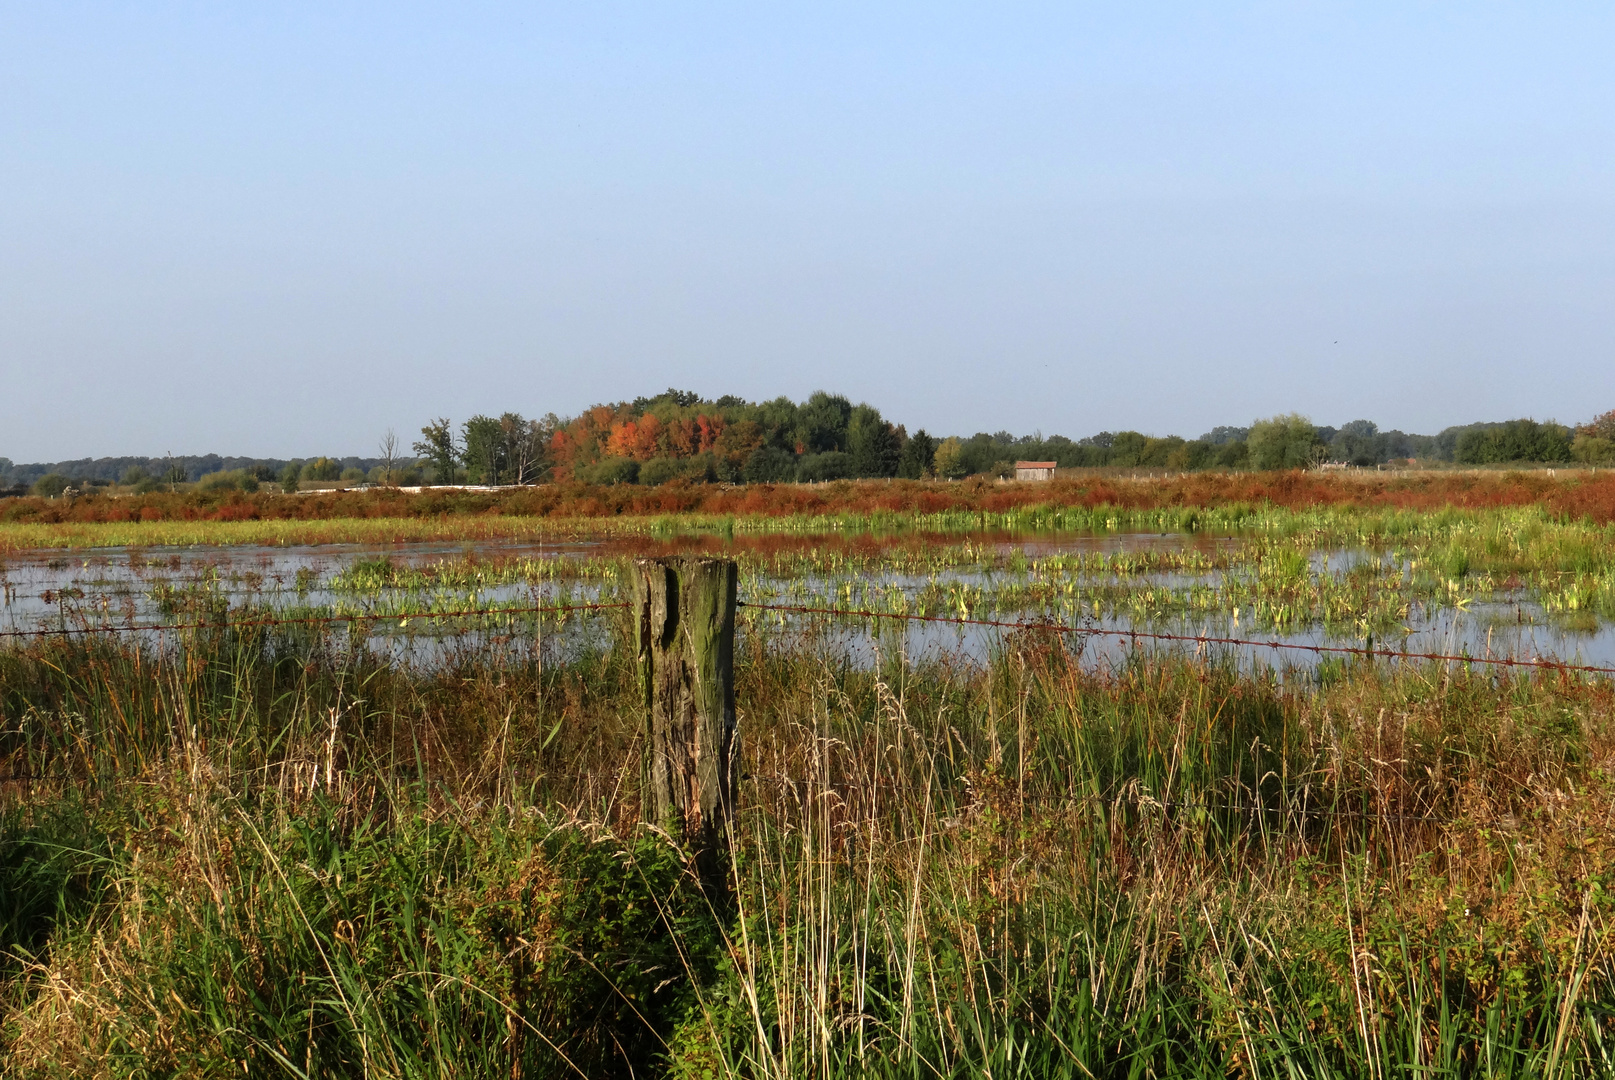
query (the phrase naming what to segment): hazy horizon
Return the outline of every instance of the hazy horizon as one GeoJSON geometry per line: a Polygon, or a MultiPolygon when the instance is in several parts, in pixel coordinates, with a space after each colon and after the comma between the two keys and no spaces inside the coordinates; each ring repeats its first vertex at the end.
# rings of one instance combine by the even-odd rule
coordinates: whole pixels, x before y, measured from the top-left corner
{"type": "Polygon", "coordinates": [[[389,426],[407,443],[432,416],[577,411],[674,387],[758,399],[828,390],[870,402],[912,429],[1088,435],[1104,429],[1187,436],[1294,409],[1328,426],[1363,417],[1410,433],[1523,416],[1572,424],[1615,406],[1615,71],[1615,10],[1592,6],[1259,5],[1207,13],[1183,5],[765,10],[739,5],[538,9],[491,5],[287,5],[272,14],[171,5],[0,7],[0,454],[21,464],[129,454],[370,455],[389,426]]]}

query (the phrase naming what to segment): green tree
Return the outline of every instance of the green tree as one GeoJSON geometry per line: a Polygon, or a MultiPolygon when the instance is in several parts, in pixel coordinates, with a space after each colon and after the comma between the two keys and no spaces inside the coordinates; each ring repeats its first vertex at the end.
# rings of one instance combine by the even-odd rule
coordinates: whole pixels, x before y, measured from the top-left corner
{"type": "Polygon", "coordinates": [[[894,427],[883,419],[877,409],[861,403],[852,410],[848,425],[847,443],[852,462],[853,475],[861,477],[888,477],[896,475],[901,459],[902,445],[894,427]]]}
{"type": "Polygon", "coordinates": [[[1169,436],[1162,438],[1147,438],[1138,458],[1138,464],[1152,467],[1185,468],[1189,458],[1186,441],[1179,436],[1169,436]]]}
{"type": "Polygon", "coordinates": [[[851,403],[844,397],[819,391],[812,394],[807,403],[797,409],[797,442],[807,453],[845,450],[848,426],[853,410],[851,403]]]}
{"type": "Polygon", "coordinates": [[[934,454],[933,467],[937,476],[947,479],[957,479],[966,475],[967,468],[964,462],[963,445],[959,438],[950,436],[937,446],[934,454]]]}
{"type": "Polygon", "coordinates": [[[1588,434],[1576,434],[1572,444],[1572,457],[1576,460],[1589,465],[1604,465],[1615,464],[1615,440],[1588,434]]]}
{"type": "Polygon", "coordinates": [[[1289,413],[1253,423],[1246,441],[1251,465],[1258,470],[1305,468],[1312,464],[1316,430],[1310,420],[1296,413],[1289,413]]]}
{"type": "Polygon", "coordinates": [[[1571,455],[1575,460],[1592,465],[1602,465],[1615,464],[1615,410],[1611,410],[1576,428],[1571,448],[1571,455]]]}
{"type": "Polygon", "coordinates": [[[1572,448],[1571,432],[1566,427],[1552,422],[1542,423],[1527,419],[1517,419],[1479,429],[1466,430],[1456,441],[1454,459],[1463,464],[1488,464],[1518,461],[1557,462],[1570,460],[1572,448]]]}
{"type": "Polygon", "coordinates": [[[422,457],[433,469],[437,483],[453,483],[461,454],[448,418],[438,418],[421,429],[422,439],[412,445],[413,451],[422,457]]]}
{"type": "Polygon", "coordinates": [[[279,483],[283,493],[294,493],[298,490],[300,478],[300,467],[295,463],[288,463],[280,474],[279,483]]]}
{"type": "Polygon", "coordinates": [[[1124,467],[1131,467],[1143,464],[1149,441],[1147,437],[1137,431],[1122,431],[1111,436],[1108,465],[1124,467]]]}
{"type": "Polygon", "coordinates": [[[933,475],[933,465],[937,444],[923,429],[919,429],[907,440],[901,455],[897,475],[908,479],[919,479],[933,475]]]}
{"type": "Polygon", "coordinates": [[[120,483],[125,486],[135,487],[149,478],[148,470],[136,465],[128,468],[122,475],[120,483]]]}
{"type": "Polygon", "coordinates": [[[505,430],[498,419],[478,414],[466,421],[461,428],[462,457],[471,482],[493,485],[501,483],[507,470],[507,444],[505,430]]]}
{"type": "Polygon", "coordinates": [[[1378,464],[1389,456],[1384,453],[1386,440],[1380,438],[1377,426],[1374,422],[1366,420],[1354,420],[1343,425],[1330,442],[1330,455],[1336,461],[1363,466],[1378,464]]]}
{"type": "Polygon", "coordinates": [[[539,420],[526,420],[520,413],[506,412],[499,419],[503,447],[504,471],[504,483],[526,484],[535,483],[547,468],[546,450],[549,437],[555,427],[539,420]]]}
{"type": "Polygon", "coordinates": [[[341,474],[341,466],[337,461],[325,456],[320,456],[306,463],[302,469],[302,478],[309,481],[324,482],[337,480],[341,474]]]}

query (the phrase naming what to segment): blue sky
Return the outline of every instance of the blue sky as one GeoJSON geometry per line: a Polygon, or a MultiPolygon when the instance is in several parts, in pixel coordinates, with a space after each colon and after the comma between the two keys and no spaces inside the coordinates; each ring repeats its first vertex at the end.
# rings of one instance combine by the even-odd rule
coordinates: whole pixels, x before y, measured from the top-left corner
{"type": "Polygon", "coordinates": [[[830,388],[871,402],[912,428],[1087,434],[1105,428],[1188,435],[1293,408],[1331,425],[1362,416],[1412,431],[1522,415],[1576,422],[1615,405],[1615,8],[1572,4],[943,5],[27,4],[0,2],[0,453],[19,461],[121,453],[368,454],[388,426],[408,435],[434,415],[562,412],[672,386],[758,398],[830,388]]]}

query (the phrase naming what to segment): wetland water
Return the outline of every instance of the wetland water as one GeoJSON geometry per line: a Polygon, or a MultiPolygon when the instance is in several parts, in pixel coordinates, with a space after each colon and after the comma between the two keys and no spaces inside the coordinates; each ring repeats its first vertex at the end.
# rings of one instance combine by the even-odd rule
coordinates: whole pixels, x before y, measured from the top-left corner
{"type": "MultiPolygon", "coordinates": [[[[1531,588],[1518,582],[1421,577],[1414,558],[1362,549],[1276,550],[1261,538],[1196,534],[983,532],[938,534],[710,535],[589,538],[534,542],[56,550],[7,556],[0,564],[0,631],[106,626],[143,627],[272,615],[380,615],[617,600],[617,566],[629,555],[700,551],[740,561],[742,601],[953,618],[1044,620],[1105,631],[1163,632],[1302,644],[1360,646],[1370,639],[1379,648],[1615,666],[1615,626],[1586,615],[1574,624],[1551,615],[1531,588]]],[[[787,642],[832,642],[857,663],[880,655],[983,658],[1004,641],[1004,629],[947,623],[792,615],[753,608],[742,612],[741,632],[787,642]]],[[[363,625],[368,647],[408,660],[432,662],[452,650],[495,640],[507,644],[539,629],[531,619],[383,621],[363,625]]],[[[600,647],[613,633],[610,618],[584,614],[542,622],[550,649],[600,647]]],[[[1134,648],[1192,650],[1195,645],[1137,642],[1125,637],[1070,635],[1067,645],[1091,663],[1120,663],[1134,648]]],[[[1243,664],[1310,668],[1319,663],[1316,654],[1254,646],[1212,646],[1220,656],[1234,650],[1243,664]]]]}

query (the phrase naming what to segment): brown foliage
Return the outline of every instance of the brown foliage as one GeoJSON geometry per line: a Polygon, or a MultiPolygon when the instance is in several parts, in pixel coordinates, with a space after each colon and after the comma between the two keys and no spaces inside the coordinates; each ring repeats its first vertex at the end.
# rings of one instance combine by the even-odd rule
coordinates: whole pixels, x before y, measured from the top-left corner
{"type": "Polygon", "coordinates": [[[1346,476],[1290,471],[1267,473],[1199,473],[1159,479],[1090,476],[1036,484],[997,484],[980,478],[957,483],[900,480],[844,481],[822,484],[687,485],[593,487],[565,482],[497,492],[427,491],[416,494],[388,490],[299,494],[187,493],[116,497],[95,494],[68,499],[16,498],[0,500],[0,521],[35,523],[220,520],[316,520],[370,518],[425,518],[449,515],[501,515],[572,518],[694,514],[769,517],[873,513],[1002,512],[1024,507],[1213,507],[1232,504],[1273,505],[1291,509],[1331,506],[1410,510],[1541,505],[1558,515],[1604,523],[1615,521],[1615,474],[1549,476],[1546,472],[1435,472],[1406,476],[1346,476]]]}

